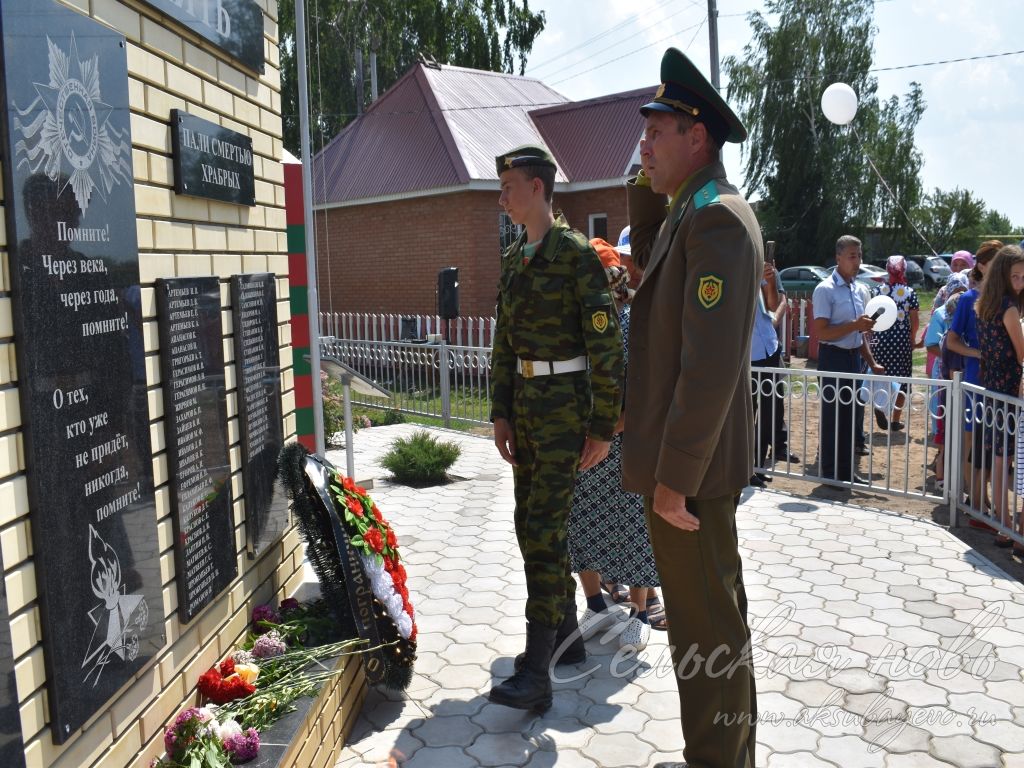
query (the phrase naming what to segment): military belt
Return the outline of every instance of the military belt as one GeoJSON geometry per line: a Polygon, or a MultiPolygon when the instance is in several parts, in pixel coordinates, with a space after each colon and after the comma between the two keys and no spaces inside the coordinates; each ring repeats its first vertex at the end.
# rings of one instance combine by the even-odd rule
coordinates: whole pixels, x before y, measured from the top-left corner
{"type": "Polygon", "coordinates": [[[533,361],[517,358],[517,372],[525,378],[581,371],[586,370],[588,359],[585,354],[572,359],[560,361],[533,361]]]}

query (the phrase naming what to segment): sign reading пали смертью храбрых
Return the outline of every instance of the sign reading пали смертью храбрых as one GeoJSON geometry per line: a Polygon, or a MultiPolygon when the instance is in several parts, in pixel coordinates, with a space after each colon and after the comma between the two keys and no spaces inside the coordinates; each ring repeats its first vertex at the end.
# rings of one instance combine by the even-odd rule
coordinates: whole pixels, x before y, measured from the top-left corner
{"type": "Polygon", "coordinates": [[[255,187],[252,142],[250,137],[174,108],[171,112],[172,146],[176,193],[207,198],[249,206],[255,205],[255,187]]]}

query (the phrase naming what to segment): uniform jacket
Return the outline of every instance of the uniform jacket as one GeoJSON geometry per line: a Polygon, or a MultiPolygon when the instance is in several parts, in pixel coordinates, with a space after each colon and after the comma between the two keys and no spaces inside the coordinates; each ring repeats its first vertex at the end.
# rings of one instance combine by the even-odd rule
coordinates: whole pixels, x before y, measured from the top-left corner
{"type": "Polygon", "coordinates": [[[632,303],[622,477],[625,489],[651,496],[659,482],[688,497],[713,498],[738,492],[752,476],[753,430],[749,356],[753,319],[763,268],[762,238],[755,214],[736,188],[726,181],[724,167],[718,161],[698,171],[686,184],[666,214],[665,197],[631,181],[627,186],[633,255],[646,271],[632,303]]]}
{"type": "MultiPolygon", "coordinates": [[[[530,260],[525,263],[522,255],[525,233],[503,254],[491,370],[491,421],[500,418],[511,419],[517,358],[534,361],[560,361],[586,355],[589,359],[592,403],[589,433],[595,439],[610,441],[621,410],[621,387],[623,375],[622,337],[606,274],[596,253],[582,234],[573,229],[559,216],[530,260]]],[[[587,375],[567,373],[558,376],[587,375]]]]}

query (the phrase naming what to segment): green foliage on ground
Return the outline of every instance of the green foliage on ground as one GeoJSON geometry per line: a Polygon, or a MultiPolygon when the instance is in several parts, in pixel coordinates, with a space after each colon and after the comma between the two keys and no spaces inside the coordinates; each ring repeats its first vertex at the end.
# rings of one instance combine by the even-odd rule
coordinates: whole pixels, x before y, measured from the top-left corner
{"type": "Polygon", "coordinates": [[[455,442],[441,441],[426,431],[417,431],[411,437],[395,439],[388,451],[382,458],[379,464],[391,472],[396,482],[417,487],[442,484],[448,480],[447,472],[459,457],[462,449],[455,442]]]}

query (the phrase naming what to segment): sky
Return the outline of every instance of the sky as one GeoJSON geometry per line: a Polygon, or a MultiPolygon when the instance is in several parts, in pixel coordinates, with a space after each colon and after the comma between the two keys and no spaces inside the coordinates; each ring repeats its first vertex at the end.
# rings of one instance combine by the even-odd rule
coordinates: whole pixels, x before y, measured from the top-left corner
{"type": "MultiPolygon", "coordinates": [[[[912,80],[921,83],[927,108],[916,132],[916,143],[924,158],[922,178],[925,191],[967,189],[1019,226],[1024,226],[1024,201],[1019,180],[1024,170],[1024,53],[1010,56],[877,73],[879,99],[907,93],[912,80]]],[[[547,21],[528,60],[526,75],[539,78],[574,101],[657,84],[662,53],[671,45],[683,50],[709,77],[710,63],[706,0],[530,0],[531,11],[544,10],[547,21]]],[[[882,68],[1021,50],[1024,6],[1021,0],[883,0],[876,2],[874,67],[882,68]]],[[[740,56],[751,35],[745,13],[763,8],[762,0],[718,0],[720,57],[740,56]]],[[[730,180],[742,184],[742,157],[734,145],[727,145],[725,160],[730,180]]]]}

